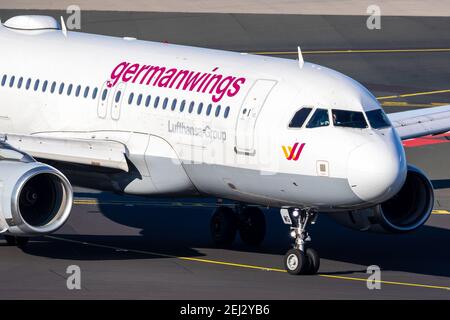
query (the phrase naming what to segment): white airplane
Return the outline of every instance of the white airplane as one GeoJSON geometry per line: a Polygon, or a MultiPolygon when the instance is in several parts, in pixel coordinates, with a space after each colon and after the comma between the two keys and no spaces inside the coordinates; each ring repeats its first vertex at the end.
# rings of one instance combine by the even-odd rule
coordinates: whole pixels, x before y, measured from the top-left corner
{"type": "Polygon", "coordinates": [[[320,262],[317,252],[309,246],[308,226],[316,221],[319,212],[328,214],[344,225],[363,231],[399,233],[415,230],[426,222],[432,211],[434,199],[432,184],[423,172],[407,164],[401,140],[450,131],[450,106],[423,109],[386,115],[373,95],[355,80],[322,66],[304,62],[300,53],[299,61],[206,49],[73,32],[69,32],[51,16],[16,16],[0,25],[0,130],[4,137],[0,150],[0,174],[1,184],[0,231],[10,244],[24,245],[29,237],[52,233],[62,226],[69,216],[72,204],[72,184],[136,195],[204,195],[233,201],[234,205],[219,205],[210,223],[213,242],[219,246],[230,246],[238,231],[244,244],[257,245],[263,241],[266,228],[262,206],[279,208],[284,222],[289,225],[294,244],[283,260],[290,274],[313,274],[318,271],[320,262]]]}

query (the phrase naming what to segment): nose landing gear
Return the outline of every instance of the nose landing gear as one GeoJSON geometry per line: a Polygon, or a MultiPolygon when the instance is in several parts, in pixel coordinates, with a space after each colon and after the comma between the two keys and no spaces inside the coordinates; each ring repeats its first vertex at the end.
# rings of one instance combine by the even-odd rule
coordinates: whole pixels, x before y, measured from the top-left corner
{"type": "MultiPolygon", "coordinates": [[[[262,210],[257,207],[245,206],[236,206],[236,210],[226,206],[219,206],[212,217],[210,227],[213,243],[218,247],[226,248],[231,246],[235,238],[238,231],[239,231],[241,239],[245,244],[254,246],[260,244],[264,239],[266,228],[265,219],[262,210]]],[[[299,208],[281,209],[281,212],[284,223],[291,225],[290,234],[294,241],[293,248],[286,253],[284,259],[285,268],[287,272],[294,275],[305,274],[316,274],[320,266],[320,258],[317,251],[306,245],[311,239],[307,231],[308,226],[315,223],[318,215],[317,211],[311,208],[297,209],[299,208]]]]}
{"type": "Polygon", "coordinates": [[[285,267],[288,273],[295,275],[304,274],[316,274],[320,266],[320,259],[318,253],[313,249],[306,246],[307,242],[312,241],[306,229],[309,224],[314,224],[317,218],[317,212],[311,208],[301,209],[294,208],[296,209],[281,209],[281,214],[285,223],[291,225],[291,230],[290,235],[295,239],[294,248],[290,249],[285,255],[284,260],[285,267]]]}

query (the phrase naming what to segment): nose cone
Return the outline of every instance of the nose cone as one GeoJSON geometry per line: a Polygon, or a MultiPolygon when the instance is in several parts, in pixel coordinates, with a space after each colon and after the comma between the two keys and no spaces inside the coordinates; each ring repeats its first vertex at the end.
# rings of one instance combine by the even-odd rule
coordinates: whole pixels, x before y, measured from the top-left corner
{"type": "Polygon", "coordinates": [[[404,151],[398,138],[392,137],[384,137],[381,139],[375,139],[360,146],[352,151],[348,159],[348,181],[351,188],[357,197],[365,202],[380,203],[394,196],[400,189],[403,185],[406,178],[407,169],[404,151]]]}

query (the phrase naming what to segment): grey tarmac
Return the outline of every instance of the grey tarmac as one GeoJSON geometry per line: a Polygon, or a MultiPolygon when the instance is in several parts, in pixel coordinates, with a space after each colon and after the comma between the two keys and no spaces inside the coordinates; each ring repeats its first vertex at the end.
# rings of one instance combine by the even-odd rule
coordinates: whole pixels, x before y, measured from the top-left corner
{"type": "MultiPolygon", "coordinates": [[[[213,248],[209,237],[209,220],[216,203],[214,199],[144,198],[117,195],[77,188],[75,205],[68,223],[55,235],[34,239],[23,249],[8,246],[0,239],[0,298],[51,299],[286,299],[450,299],[450,213],[450,142],[407,149],[408,161],[423,168],[437,188],[436,212],[421,230],[407,235],[376,235],[347,230],[322,215],[311,230],[314,245],[322,257],[320,275],[294,277],[284,273],[282,259],[290,244],[287,229],[274,209],[265,211],[268,228],[266,240],[259,249],[248,248],[238,239],[233,249],[227,250],[213,248]],[[369,290],[366,285],[367,269],[371,264],[381,267],[381,290],[369,290]],[[68,290],[66,284],[69,274],[65,272],[70,264],[81,267],[81,290],[68,290]]],[[[367,30],[365,16],[342,16],[253,14],[173,13],[82,11],[82,31],[174,43],[272,55],[295,59],[296,45],[301,45],[306,60],[336,69],[360,81],[377,96],[387,112],[392,112],[441,104],[450,104],[450,50],[434,50],[450,48],[449,17],[382,17],[382,30],[367,30]]],[[[65,11],[0,10],[1,20],[23,13],[66,15],[65,11]]]]}

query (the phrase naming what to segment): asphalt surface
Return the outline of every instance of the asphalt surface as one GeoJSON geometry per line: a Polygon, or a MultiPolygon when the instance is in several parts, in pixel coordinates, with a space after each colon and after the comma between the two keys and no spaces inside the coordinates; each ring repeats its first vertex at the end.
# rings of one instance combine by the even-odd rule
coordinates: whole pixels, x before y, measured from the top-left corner
{"type": "MultiPolygon", "coordinates": [[[[36,238],[24,249],[9,247],[0,240],[0,298],[56,298],[199,299],[450,299],[450,293],[450,215],[450,171],[448,163],[450,145],[445,137],[437,143],[407,149],[408,161],[422,168],[430,177],[437,188],[435,212],[425,226],[415,233],[404,235],[376,235],[347,230],[322,215],[311,229],[314,246],[322,257],[320,275],[293,277],[283,272],[282,257],[290,245],[287,226],[283,225],[276,210],[266,210],[268,229],[266,239],[258,250],[244,246],[238,238],[233,250],[213,249],[209,236],[209,222],[215,203],[213,199],[148,199],[136,197],[125,197],[77,188],[75,207],[67,224],[55,236],[36,238]],[[81,269],[81,290],[68,290],[66,285],[68,265],[78,265],[81,269]],[[381,270],[381,290],[369,290],[366,285],[367,269],[371,265],[378,265],[381,270]]],[[[365,26],[365,17],[210,14],[86,12],[82,13],[82,31],[136,38],[281,56],[295,59],[296,46],[300,44],[305,52],[305,59],[339,70],[361,82],[377,96],[387,112],[392,112],[450,103],[450,50],[418,51],[414,49],[450,49],[449,18],[391,17],[382,18],[382,29],[369,31],[365,26]],[[341,52],[358,49],[372,50],[363,52],[341,52]],[[387,49],[403,51],[378,51],[387,49]]],[[[2,21],[19,12],[0,9],[2,21]]],[[[53,16],[66,14],[52,11],[53,16]]]]}

